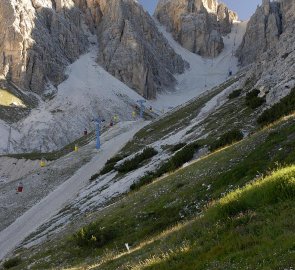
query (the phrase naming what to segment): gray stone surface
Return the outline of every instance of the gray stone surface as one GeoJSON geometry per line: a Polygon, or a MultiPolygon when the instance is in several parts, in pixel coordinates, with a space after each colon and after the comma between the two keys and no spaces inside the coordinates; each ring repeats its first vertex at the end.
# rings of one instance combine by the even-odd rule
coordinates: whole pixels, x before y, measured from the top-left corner
{"type": "Polygon", "coordinates": [[[154,16],[161,24],[165,25],[168,31],[171,32],[176,40],[187,49],[202,56],[216,57],[221,52],[224,46],[222,35],[230,33],[233,20],[237,20],[237,14],[231,11],[223,4],[218,4],[216,0],[160,0],[156,9],[154,16]]]}
{"type": "Polygon", "coordinates": [[[98,62],[109,72],[117,78],[138,92],[146,98],[151,99],[156,98],[156,93],[168,87],[173,87],[176,81],[173,74],[184,72],[186,64],[174,51],[163,36],[158,30],[149,14],[144,11],[142,7],[132,0],[111,0],[107,1],[103,0],[86,2],[82,0],[76,0],[79,7],[83,10],[92,31],[97,34],[99,42],[99,47],[98,62]]]}
{"type": "Polygon", "coordinates": [[[84,35],[82,27],[82,16],[80,11],[71,5],[71,0],[58,1],[44,0],[24,0],[20,1],[12,0],[1,0],[0,5],[0,74],[20,87],[29,90],[41,95],[44,91],[49,80],[53,85],[57,85],[65,79],[64,72],[65,67],[79,57],[86,49],[88,45],[88,41],[84,35]]]}
{"type": "Polygon", "coordinates": [[[272,105],[288,94],[295,85],[295,0],[283,0],[270,2],[269,0],[263,0],[262,5],[258,7],[255,13],[250,19],[244,39],[239,49],[237,54],[242,65],[249,65],[249,70],[246,77],[255,79],[254,87],[261,90],[261,95],[266,94],[267,105],[272,105]]]}
{"type": "Polygon", "coordinates": [[[87,50],[89,43],[86,37],[87,25],[93,34],[97,34],[99,42],[99,49],[98,62],[110,73],[147,98],[155,98],[157,92],[167,87],[173,87],[175,83],[174,73],[182,73],[185,69],[186,63],[176,54],[162,35],[157,29],[152,19],[135,0],[130,0],[31,0],[2,0],[0,4],[0,75],[24,89],[30,90],[40,95],[44,93],[47,85],[56,86],[65,79],[65,67],[74,61],[87,50]]]}

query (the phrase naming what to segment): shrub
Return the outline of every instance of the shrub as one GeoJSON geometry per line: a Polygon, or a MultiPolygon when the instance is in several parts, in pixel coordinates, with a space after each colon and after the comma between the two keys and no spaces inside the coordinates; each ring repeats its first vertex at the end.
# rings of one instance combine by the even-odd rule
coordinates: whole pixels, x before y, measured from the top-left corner
{"type": "Polygon", "coordinates": [[[239,97],[241,95],[242,89],[236,89],[238,90],[234,90],[231,94],[229,94],[228,98],[231,99],[233,99],[239,97]]]}
{"type": "Polygon", "coordinates": [[[152,172],[148,172],[146,175],[141,178],[140,179],[138,182],[134,183],[130,186],[130,190],[139,190],[141,186],[142,186],[152,183],[155,178],[156,178],[156,174],[152,172]]]}
{"type": "Polygon", "coordinates": [[[102,175],[104,175],[110,172],[115,169],[115,166],[117,163],[118,162],[126,157],[126,156],[117,155],[112,158],[108,160],[107,161],[104,167],[100,172],[95,179],[99,176],[102,175]]]}
{"type": "Polygon", "coordinates": [[[139,179],[139,181],[131,185],[130,188],[132,190],[137,190],[141,187],[148,184],[153,182],[153,180],[159,177],[160,177],[166,173],[174,171],[179,168],[184,164],[189,161],[193,159],[195,151],[200,147],[197,143],[192,143],[184,147],[179,151],[172,157],[161,166],[154,172],[148,172],[146,175],[139,179]]]}
{"type": "Polygon", "coordinates": [[[3,263],[4,270],[5,269],[9,269],[18,265],[21,263],[21,259],[17,257],[9,259],[3,263]]]}
{"type": "Polygon", "coordinates": [[[258,117],[257,122],[262,125],[266,125],[271,123],[281,118],[282,117],[287,115],[295,111],[295,88],[293,88],[290,94],[285,97],[278,103],[274,105],[270,108],[266,110],[258,117]]]}
{"type": "Polygon", "coordinates": [[[140,167],[141,163],[146,160],[149,159],[158,154],[158,153],[155,149],[148,147],[149,148],[145,148],[142,153],[136,155],[131,159],[127,160],[122,164],[116,168],[117,171],[121,173],[127,173],[136,169],[140,167]]]}
{"type": "Polygon", "coordinates": [[[116,237],[116,233],[114,229],[111,227],[105,228],[94,222],[84,227],[77,232],[73,235],[73,239],[76,245],[80,247],[99,248],[103,247],[104,245],[108,243],[116,237]]]}
{"type": "Polygon", "coordinates": [[[243,139],[243,134],[240,130],[236,129],[234,129],[222,135],[218,140],[211,144],[211,146],[209,147],[211,151],[213,151],[217,149],[221,148],[227,145],[229,145],[235,142],[239,141],[243,139]]]}
{"type": "Polygon", "coordinates": [[[180,143],[175,145],[171,148],[171,152],[173,152],[173,153],[181,149],[186,146],[186,143],[180,143]]]}
{"type": "Polygon", "coordinates": [[[117,155],[107,161],[106,164],[107,165],[111,164],[115,164],[121,160],[127,157],[126,155],[117,155]]]}
{"type": "Polygon", "coordinates": [[[93,181],[97,179],[100,175],[99,173],[95,173],[97,174],[92,175],[90,179],[90,181],[93,181]]]}
{"type": "Polygon", "coordinates": [[[258,108],[259,107],[264,103],[265,103],[265,98],[258,97],[258,96],[260,92],[258,89],[255,89],[246,94],[246,105],[251,108],[254,109],[258,108]]]}

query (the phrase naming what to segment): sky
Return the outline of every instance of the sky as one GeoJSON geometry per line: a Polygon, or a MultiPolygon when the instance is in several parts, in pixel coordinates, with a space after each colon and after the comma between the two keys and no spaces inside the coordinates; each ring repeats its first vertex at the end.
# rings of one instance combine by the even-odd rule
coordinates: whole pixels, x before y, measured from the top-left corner
{"type": "MultiPolygon", "coordinates": [[[[256,8],[258,4],[260,5],[262,1],[263,0],[246,0],[248,1],[242,0],[223,0],[218,2],[223,2],[232,10],[237,12],[241,20],[245,20],[249,19],[256,9],[256,8]]],[[[159,0],[139,0],[146,9],[152,14],[158,1],[159,0]]]]}

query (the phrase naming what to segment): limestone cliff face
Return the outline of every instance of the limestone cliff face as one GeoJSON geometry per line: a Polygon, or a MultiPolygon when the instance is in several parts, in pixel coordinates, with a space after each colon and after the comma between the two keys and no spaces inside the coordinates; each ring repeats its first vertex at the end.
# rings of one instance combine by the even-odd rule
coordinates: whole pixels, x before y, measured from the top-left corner
{"type": "Polygon", "coordinates": [[[271,104],[277,101],[282,97],[289,93],[290,89],[295,86],[295,0],[283,0],[270,2],[269,0],[264,0],[250,20],[247,29],[244,39],[238,51],[238,56],[242,65],[250,65],[250,70],[248,76],[257,80],[255,87],[267,93],[267,102],[271,104]]]}
{"type": "Polygon", "coordinates": [[[24,0],[20,1],[14,0],[1,0],[0,5],[0,75],[8,80],[13,82],[20,87],[34,92],[41,95],[46,88],[45,85],[50,82],[55,85],[59,84],[65,78],[64,73],[65,67],[76,59],[86,50],[88,42],[83,33],[82,26],[82,19],[80,11],[74,7],[72,0],[24,0]]]}
{"type": "Polygon", "coordinates": [[[224,34],[230,33],[232,24],[234,20],[237,20],[237,14],[231,11],[223,4],[218,4],[216,0],[160,0],[157,7],[154,15],[157,20],[166,27],[168,31],[172,33],[174,37],[179,43],[192,52],[205,56],[215,57],[221,52],[224,46],[222,36],[224,34]]]}
{"type": "Polygon", "coordinates": [[[156,93],[167,87],[172,87],[175,82],[174,74],[183,72],[185,68],[186,64],[173,50],[166,40],[158,30],[149,14],[144,11],[142,7],[133,0],[111,0],[107,1],[103,0],[95,1],[76,0],[77,5],[83,10],[92,31],[97,34],[99,43],[99,50],[98,61],[107,71],[126,84],[137,91],[146,98],[151,99],[156,97],[156,93]]]}
{"type": "Polygon", "coordinates": [[[241,45],[237,52],[240,62],[244,65],[246,65],[255,61],[256,61],[261,54],[269,49],[274,48],[280,37],[283,31],[282,11],[281,7],[281,3],[277,2],[271,2],[268,0],[263,0],[262,6],[258,7],[255,13],[251,18],[248,24],[245,36],[241,45]]]}

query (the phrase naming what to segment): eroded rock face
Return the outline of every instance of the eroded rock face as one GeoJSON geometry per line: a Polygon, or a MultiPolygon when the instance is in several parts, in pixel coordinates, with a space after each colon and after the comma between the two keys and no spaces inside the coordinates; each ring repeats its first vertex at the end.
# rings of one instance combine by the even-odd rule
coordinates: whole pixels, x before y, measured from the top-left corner
{"type": "Polygon", "coordinates": [[[246,65],[256,61],[261,54],[269,49],[271,49],[275,46],[279,39],[283,31],[282,11],[280,2],[271,2],[268,0],[263,0],[263,4],[259,7],[257,9],[255,13],[251,18],[248,24],[247,28],[246,33],[240,46],[237,52],[237,55],[242,65],[246,65]]]}
{"type": "Polygon", "coordinates": [[[273,104],[289,93],[295,85],[295,1],[289,0],[274,1],[264,0],[250,20],[247,29],[243,42],[239,48],[238,55],[242,65],[249,65],[248,77],[256,80],[255,88],[260,89],[263,93],[267,93],[266,98],[269,105],[273,104]]]}
{"type": "Polygon", "coordinates": [[[161,33],[157,29],[153,20],[134,0],[99,0],[95,1],[75,0],[77,5],[82,9],[93,32],[97,34],[99,43],[99,47],[98,62],[109,72],[117,78],[139,92],[143,96],[149,99],[156,98],[156,93],[167,87],[173,87],[175,80],[173,74],[182,73],[185,69],[186,63],[175,53],[161,33]]]}
{"type": "Polygon", "coordinates": [[[223,42],[222,35],[230,33],[233,21],[238,19],[236,13],[232,12],[223,4],[218,4],[216,0],[160,0],[156,9],[154,16],[161,24],[165,25],[168,31],[172,33],[174,37],[179,43],[192,52],[205,56],[215,57],[221,52],[224,46],[223,42]]]}
{"type": "Polygon", "coordinates": [[[98,62],[110,73],[147,98],[155,98],[157,92],[167,87],[173,87],[175,80],[173,74],[184,72],[186,64],[172,49],[164,37],[160,34],[151,18],[136,1],[132,0],[9,0],[2,0],[0,4],[0,74],[20,87],[31,90],[40,95],[45,91],[47,85],[57,85],[65,79],[64,71],[66,66],[71,63],[87,50],[89,44],[86,34],[87,26],[92,33],[98,35],[99,45],[98,62]]]}
{"type": "Polygon", "coordinates": [[[72,0],[24,0],[20,1],[12,0],[2,0],[0,3],[0,74],[20,87],[34,92],[41,95],[45,91],[45,86],[49,81],[56,86],[65,79],[64,70],[67,65],[75,60],[86,50],[88,43],[82,29],[82,16],[80,11],[74,7],[72,0]]]}

